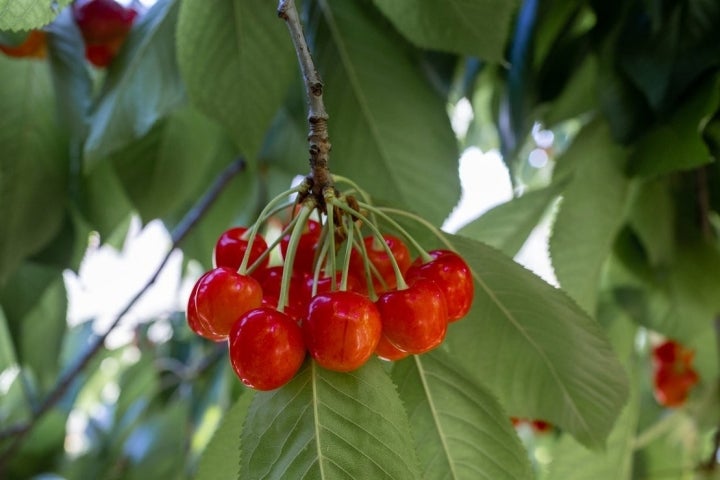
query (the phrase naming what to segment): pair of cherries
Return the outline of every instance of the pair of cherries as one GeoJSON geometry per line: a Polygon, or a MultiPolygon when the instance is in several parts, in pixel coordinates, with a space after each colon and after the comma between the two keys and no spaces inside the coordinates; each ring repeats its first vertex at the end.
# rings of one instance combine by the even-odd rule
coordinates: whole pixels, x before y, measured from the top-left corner
{"type": "Polygon", "coordinates": [[[654,390],[654,396],[661,405],[669,407],[679,407],[685,403],[693,386],[699,381],[699,376],[693,367],[694,351],[687,348],[675,340],[669,339],[654,347],[652,354],[654,390]]]}
{"type": "MultiPolygon", "coordinates": [[[[320,237],[321,225],[311,220],[305,226],[297,248],[292,267],[269,266],[267,242],[259,235],[254,236],[246,265],[253,265],[252,274],[241,274],[237,272],[248,249],[247,229],[240,227],[228,230],[218,240],[215,250],[216,268],[206,273],[196,282],[188,303],[188,323],[192,330],[203,337],[218,341],[228,340],[231,362],[238,376],[247,386],[261,390],[275,389],[289,381],[300,368],[308,351],[317,363],[326,369],[345,372],[359,368],[374,354],[386,360],[395,360],[414,354],[420,354],[436,348],[444,340],[449,323],[464,317],[470,309],[473,297],[473,284],[470,269],[460,256],[448,250],[434,250],[412,262],[408,248],[403,241],[392,235],[382,235],[383,246],[376,237],[366,237],[363,241],[365,247],[353,249],[346,274],[347,279],[344,290],[337,289],[342,271],[316,278],[313,274],[320,237]],[[283,268],[292,268],[288,290],[288,301],[282,310],[278,309],[283,268]],[[398,287],[394,266],[389,251],[402,275],[402,285],[398,287]]],[[[284,257],[287,253],[289,238],[283,238],[279,245],[284,257]]]]}

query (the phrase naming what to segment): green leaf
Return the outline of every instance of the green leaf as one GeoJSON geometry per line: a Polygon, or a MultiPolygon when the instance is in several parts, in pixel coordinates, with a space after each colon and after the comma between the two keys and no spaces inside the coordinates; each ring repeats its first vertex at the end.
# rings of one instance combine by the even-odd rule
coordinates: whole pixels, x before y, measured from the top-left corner
{"type": "Polygon", "coordinates": [[[15,59],[0,55],[0,76],[3,80],[0,93],[0,143],[2,150],[0,157],[0,259],[0,286],[6,280],[13,270],[17,268],[25,257],[39,250],[57,233],[63,218],[67,181],[68,161],[63,140],[58,131],[53,94],[47,64],[36,60],[15,59]]]}
{"type": "Polygon", "coordinates": [[[601,447],[627,398],[628,382],[622,366],[601,327],[581,309],[563,292],[551,286],[501,253],[483,244],[455,235],[450,241],[471,267],[475,281],[475,296],[472,310],[466,318],[451,324],[445,344],[454,360],[494,392],[511,415],[526,418],[541,418],[559,426],[570,433],[584,445],[593,448],[601,447]]]}
{"type": "Polygon", "coordinates": [[[622,163],[626,155],[625,151],[613,142],[605,123],[594,122],[587,125],[577,136],[560,161],[576,164],[574,176],[564,193],[553,227],[550,243],[550,251],[555,272],[561,286],[589,313],[594,314],[596,306],[598,286],[603,265],[611,250],[616,235],[622,225],[629,184],[622,171],[622,163]]]}
{"type": "Polygon", "coordinates": [[[554,184],[548,187],[532,191],[491,209],[475,220],[465,226],[456,233],[485,243],[500,250],[509,256],[514,256],[521,248],[530,234],[537,225],[547,210],[549,206],[561,191],[561,185],[554,184]]]}
{"type": "Polygon", "coordinates": [[[239,478],[239,463],[236,461],[240,444],[242,429],[253,395],[248,391],[241,396],[222,418],[220,426],[215,433],[204,451],[199,463],[197,473],[192,477],[196,480],[235,480],[239,478]]]}
{"type": "Polygon", "coordinates": [[[93,108],[89,133],[85,147],[85,167],[93,167],[106,156],[144,135],[161,119],[184,101],[184,88],[178,72],[175,50],[175,29],[179,2],[172,0],[160,0],[144,14],[133,28],[121,50],[110,66],[97,103],[93,108]]]}
{"type": "Polygon", "coordinates": [[[516,7],[516,1],[490,0],[451,0],[443,3],[431,0],[373,0],[383,13],[403,35],[422,48],[439,50],[477,57],[493,61],[503,60],[511,19],[516,7]]]}
{"type": "Polygon", "coordinates": [[[13,30],[11,31],[37,29],[46,25],[52,21],[64,7],[70,4],[73,0],[0,0],[0,30],[13,30]]]}
{"type": "Polygon", "coordinates": [[[410,358],[395,364],[392,375],[409,415],[416,446],[421,463],[422,478],[427,480],[438,479],[469,479],[486,478],[495,480],[512,479],[530,479],[533,475],[526,453],[510,423],[509,418],[494,396],[439,350],[431,353],[410,358]]]}
{"type": "Polygon", "coordinates": [[[217,120],[233,135],[243,155],[251,159],[257,155],[266,132],[276,112],[281,105],[297,69],[297,61],[293,52],[292,43],[286,27],[276,14],[276,5],[262,0],[222,0],[214,2],[211,9],[204,0],[183,0],[178,25],[178,61],[191,100],[196,107],[209,116],[217,120]]]}
{"type": "Polygon", "coordinates": [[[255,393],[243,430],[240,478],[273,479],[413,479],[418,478],[418,467],[408,420],[395,387],[377,360],[373,359],[360,369],[347,373],[330,372],[310,360],[289,384],[275,391],[255,393]]]}
{"type": "Polygon", "coordinates": [[[105,242],[109,238],[128,221],[133,210],[133,206],[119,179],[112,163],[108,162],[102,162],[88,172],[81,174],[79,207],[83,216],[87,221],[100,235],[101,239],[105,242]]]}
{"type": "Polygon", "coordinates": [[[375,197],[422,212],[424,217],[436,224],[442,222],[459,198],[458,158],[457,145],[446,113],[444,100],[438,97],[424,80],[418,66],[410,60],[407,46],[401,37],[383,25],[381,18],[362,2],[320,1],[324,21],[317,34],[317,59],[326,84],[325,98],[331,118],[330,134],[333,141],[331,168],[333,172],[350,177],[375,197]]]}
{"type": "Polygon", "coordinates": [[[672,262],[675,248],[675,225],[677,213],[670,184],[667,178],[661,178],[641,182],[633,189],[630,201],[631,209],[629,216],[629,223],[640,240],[646,252],[650,264],[654,266],[666,265],[672,262]]]}

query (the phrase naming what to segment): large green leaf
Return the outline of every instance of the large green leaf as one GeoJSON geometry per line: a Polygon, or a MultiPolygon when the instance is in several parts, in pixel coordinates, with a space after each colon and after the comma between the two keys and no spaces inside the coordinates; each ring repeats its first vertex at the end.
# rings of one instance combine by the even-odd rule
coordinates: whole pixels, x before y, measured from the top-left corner
{"type": "Polygon", "coordinates": [[[373,0],[378,7],[407,38],[422,48],[440,50],[466,55],[474,56],[493,61],[503,60],[512,15],[516,6],[516,1],[490,0],[450,0],[446,2],[439,2],[431,0],[373,0]]]}
{"type": "Polygon", "coordinates": [[[298,68],[287,29],[276,13],[277,5],[261,0],[216,0],[210,9],[205,0],[183,0],[178,26],[178,58],[183,78],[187,85],[188,93],[194,105],[209,116],[217,120],[233,135],[242,153],[250,159],[257,155],[266,132],[287,91],[294,74],[298,68]]]}
{"type": "Polygon", "coordinates": [[[376,198],[403,205],[421,213],[433,223],[441,223],[459,199],[458,157],[457,146],[446,112],[444,100],[435,95],[416,64],[412,62],[407,45],[399,35],[383,24],[382,18],[368,2],[324,1],[319,2],[323,20],[317,33],[317,60],[326,84],[325,98],[331,119],[329,131],[333,146],[330,163],[332,171],[352,178],[376,198]]]}
{"type": "Polygon", "coordinates": [[[68,165],[64,142],[58,131],[52,87],[47,64],[36,60],[19,60],[0,55],[0,76],[3,80],[0,93],[0,143],[2,150],[0,157],[0,263],[0,285],[22,261],[24,257],[40,249],[55,235],[61,224],[64,212],[68,165]]]}
{"type": "Polygon", "coordinates": [[[493,395],[440,351],[435,351],[430,354],[415,356],[396,364],[391,372],[409,415],[419,457],[421,462],[422,478],[427,480],[438,479],[528,479],[532,478],[532,471],[525,451],[510,423],[509,418],[493,395]]]}
{"type": "Polygon", "coordinates": [[[557,196],[561,190],[560,185],[553,185],[526,193],[490,210],[458,231],[458,234],[483,242],[500,250],[510,256],[514,256],[521,248],[530,234],[537,225],[552,202],[557,196]]]}
{"type": "Polygon", "coordinates": [[[172,0],[160,0],[147,12],[140,19],[131,31],[122,49],[111,65],[97,103],[93,108],[89,133],[85,148],[85,161],[87,166],[92,166],[109,154],[146,134],[158,121],[184,101],[184,89],[178,71],[175,49],[175,29],[179,2],[172,0]]]}
{"type": "Polygon", "coordinates": [[[242,454],[240,478],[329,480],[350,479],[418,479],[417,461],[407,416],[394,385],[377,360],[373,359],[360,369],[349,373],[330,372],[310,360],[289,384],[275,391],[258,393],[254,396],[242,434],[242,454]]]}
{"type": "Polygon", "coordinates": [[[556,275],[561,285],[587,312],[594,314],[601,271],[604,263],[610,252],[616,235],[622,224],[626,200],[629,190],[629,182],[622,172],[622,163],[627,153],[612,141],[606,125],[600,122],[594,122],[587,125],[577,136],[560,161],[576,164],[574,176],[564,193],[554,225],[550,242],[550,251],[556,275]]]}
{"type": "Polygon", "coordinates": [[[511,415],[526,418],[541,418],[559,426],[570,433],[584,445],[595,448],[602,447],[627,398],[628,384],[624,370],[601,327],[581,309],[563,292],[551,286],[503,254],[481,243],[455,235],[450,241],[471,266],[475,282],[475,296],[472,310],[466,318],[451,324],[445,344],[454,360],[494,392],[511,415]]]}
{"type": "Polygon", "coordinates": [[[0,0],[0,30],[13,30],[11,31],[37,29],[51,22],[58,14],[62,8],[70,4],[73,0],[0,0]]]}

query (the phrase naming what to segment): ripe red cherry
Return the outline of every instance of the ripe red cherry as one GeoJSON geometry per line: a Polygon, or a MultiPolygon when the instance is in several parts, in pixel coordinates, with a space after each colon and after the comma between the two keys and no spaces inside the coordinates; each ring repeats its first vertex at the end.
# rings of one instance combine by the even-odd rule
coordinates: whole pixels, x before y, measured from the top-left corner
{"type": "Polygon", "coordinates": [[[697,374],[691,367],[686,367],[678,368],[672,365],[666,365],[658,369],[654,375],[654,394],[658,402],[662,405],[669,407],[678,407],[685,403],[689,395],[690,389],[700,380],[697,374]]]}
{"type": "MultiPolygon", "coordinates": [[[[234,227],[227,230],[221,234],[216,243],[214,253],[214,258],[216,266],[221,266],[230,268],[237,271],[239,268],[248,246],[249,241],[245,238],[248,228],[242,227],[234,227]]],[[[255,236],[251,249],[249,260],[246,266],[250,267],[267,250],[268,246],[264,238],[259,234],[255,236]]],[[[251,275],[256,278],[260,277],[262,271],[266,269],[270,258],[266,256],[260,265],[255,269],[251,275]]]]}
{"type": "Polygon", "coordinates": [[[196,298],[198,287],[200,283],[196,282],[188,299],[186,314],[186,316],[189,328],[196,334],[207,339],[215,341],[221,341],[225,339],[225,337],[214,332],[203,322],[198,312],[196,298]]]}
{"type": "MultiPolygon", "coordinates": [[[[346,286],[346,290],[358,293],[365,293],[366,290],[361,280],[351,273],[349,273],[346,286]]],[[[332,291],[332,276],[322,276],[317,280],[316,291],[316,295],[332,291]]],[[[309,300],[312,296],[314,278],[312,275],[306,275],[306,291],[309,300]]],[[[336,290],[340,288],[342,277],[342,272],[336,272],[335,276],[336,290]]]]}
{"type": "Polygon", "coordinates": [[[657,369],[663,365],[670,365],[678,363],[687,366],[691,365],[694,357],[694,351],[686,348],[675,340],[667,340],[662,343],[654,347],[652,355],[654,365],[657,369]]]}
{"type": "MultiPolygon", "coordinates": [[[[382,288],[382,283],[373,274],[373,284],[377,292],[381,293],[382,291],[395,289],[397,285],[396,276],[389,257],[385,249],[382,245],[378,245],[373,236],[369,236],[364,238],[365,247],[368,260],[374,265],[384,282],[387,288],[382,288]]],[[[402,274],[404,274],[411,265],[410,253],[406,245],[400,238],[385,233],[383,237],[386,244],[390,249],[395,259],[402,274]]],[[[360,278],[365,278],[365,267],[362,252],[357,249],[353,249],[350,260],[350,270],[360,278]]]]}
{"type": "Polygon", "coordinates": [[[106,44],[125,37],[130,29],[137,15],[137,11],[131,7],[126,7],[113,0],[76,0],[72,5],[73,16],[86,43],[91,44],[106,44]]]}
{"type": "Polygon", "coordinates": [[[46,35],[44,31],[40,30],[32,30],[27,36],[23,42],[17,45],[0,45],[0,51],[9,56],[20,58],[24,57],[29,58],[44,58],[46,55],[46,35]]]}
{"type": "MultiPolygon", "coordinates": [[[[310,297],[306,287],[306,283],[307,275],[303,273],[292,272],[289,288],[288,303],[285,307],[284,310],[289,316],[298,321],[304,317],[310,297]]],[[[280,294],[283,271],[283,266],[275,266],[268,268],[261,272],[257,278],[262,288],[263,296],[262,302],[265,307],[277,308],[280,294]]]]}
{"type": "Polygon", "coordinates": [[[249,387],[259,390],[272,390],[280,387],[292,379],[302,365],[306,352],[301,330],[297,323],[287,315],[267,307],[261,307],[247,312],[236,321],[229,334],[229,355],[233,369],[242,382],[249,387]]]}
{"type": "Polygon", "coordinates": [[[381,294],[376,302],[381,317],[383,334],[394,346],[403,351],[414,354],[420,354],[428,351],[438,346],[444,339],[447,331],[448,319],[446,300],[443,293],[434,281],[420,276],[408,289],[390,291],[381,294]]]}
{"type": "Polygon", "coordinates": [[[435,281],[445,295],[448,309],[448,317],[450,322],[458,320],[465,316],[469,311],[474,297],[474,288],[471,270],[465,261],[456,253],[446,250],[435,250],[428,252],[433,259],[427,263],[423,263],[421,258],[416,259],[406,273],[406,280],[410,283],[420,277],[425,277],[435,281]]]}
{"type": "Polygon", "coordinates": [[[399,349],[389,341],[385,335],[381,335],[380,341],[376,347],[375,353],[380,359],[388,361],[394,361],[402,359],[410,355],[410,354],[399,349]]]}
{"type": "Polygon", "coordinates": [[[233,270],[225,267],[218,267],[206,273],[197,281],[195,298],[197,315],[200,323],[216,336],[223,337],[227,336],[233,323],[244,313],[261,305],[262,299],[262,290],[260,284],[251,277],[239,274],[233,270]]]}
{"type": "MultiPolygon", "coordinates": [[[[305,226],[301,237],[299,240],[292,268],[295,272],[313,273],[315,256],[322,231],[322,225],[318,222],[313,220],[309,220],[305,226]]],[[[283,258],[287,258],[287,252],[289,245],[290,233],[281,239],[280,245],[283,258]]]]}
{"type": "Polygon", "coordinates": [[[343,291],[335,291],[314,296],[309,305],[307,316],[302,325],[306,345],[313,358],[325,369],[343,372],[352,371],[362,366],[372,355],[380,339],[382,326],[379,313],[376,306],[369,298],[355,292],[343,291]]]}

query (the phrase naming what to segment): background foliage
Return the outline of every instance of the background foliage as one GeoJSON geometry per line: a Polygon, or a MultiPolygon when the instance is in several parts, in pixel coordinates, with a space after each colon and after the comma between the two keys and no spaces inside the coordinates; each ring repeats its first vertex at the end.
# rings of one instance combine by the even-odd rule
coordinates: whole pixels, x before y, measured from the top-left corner
{"type": "Polygon", "coordinates": [[[186,328],[183,310],[138,325],[131,343],[86,354],[105,337],[88,322],[68,327],[64,270],[77,271],[90,237],[121,247],[133,215],[146,223],[159,218],[174,235],[189,277],[210,266],[214,241],[227,226],[250,223],[261,207],[307,169],[305,95],[287,30],[268,1],[247,0],[160,0],[136,22],[118,57],[106,71],[92,70],[84,60],[82,39],[63,2],[0,1],[0,29],[4,33],[43,27],[49,34],[47,60],[0,58],[0,473],[3,478],[241,478],[664,479],[718,478],[716,434],[720,420],[718,333],[720,326],[720,168],[720,4],[714,0],[605,2],[594,0],[368,1],[304,0],[300,13],[325,86],[329,114],[333,172],[353,178],[380,203],[416,212],[439,226],[459,200],[458,156],[468,146],[502,152],[516,195],[443,240],[412,224],[407,225],[426,248],[451,247],[461,252],[473,269],[477,297],[469,317],[452,325],[443,348],[387,366],[376,360],[350,375],[327,372],[310,361],[290,384],[277,391],[255,394],[244,389],[230,372],[224,348],[198,339],[186,328]],[[675,338],[694,350],[700,381],[683,408],[664,409],[653,398],[649,349],[662,337],[675,338]],[[560,290],[512,261],[536,226],[552,222],[549,250],[560,290]],[[460,100],[469,101],[474,115],[467,133],[454,134],[449,118],[460,100]],[[509,416],[549,420],[554,430],[544,436],[510,424],[509,416]],[[220,175],[228,183],[207,212],[196,205],[220,175]],[[172,334],[160,342],[147,333],[158,321],[170,325],[172,334]],[[540,148],[550,160],[538,169],[527,158],[540,148]],[[551,146],[536,143],[538,128],[555,135],[551,146]],[[69,448],[81,436],[82,449],[69,448]]]}

